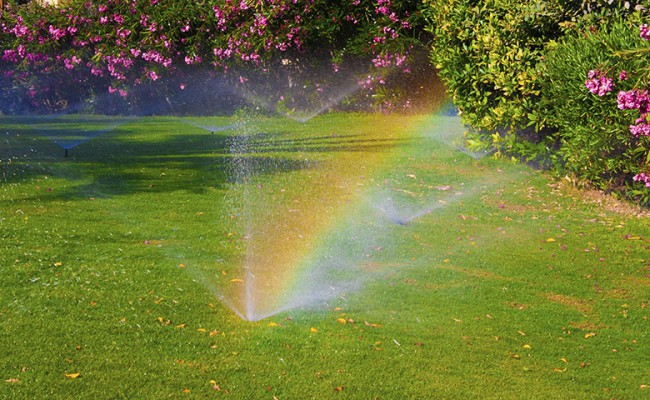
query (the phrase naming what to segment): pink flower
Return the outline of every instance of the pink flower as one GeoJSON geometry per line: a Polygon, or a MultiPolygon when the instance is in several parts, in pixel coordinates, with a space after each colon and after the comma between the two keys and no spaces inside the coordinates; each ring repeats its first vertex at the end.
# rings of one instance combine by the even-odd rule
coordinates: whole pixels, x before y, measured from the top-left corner
{"type": "Polygon", "coordinates": [[[642,90],[634,89],[630,91],[620,91],[617,96],[618,108],[622,110],[631,109],[638,109],[642,113],[646,113],[650,107],[649,108],[650,100],[647,90],[642,90]]]}
{"type": "Polygon", "coordinates": [[[648,125],[646,121],[639,123],[635,125],[630,125],[629,129],[631,134],[636,137],[645,136],[650,136],[650,125],[648,125]]]}
{"type": "Polygon", "coordinates": [[[70,58],[65,58],[64,61],[63,59],[65,68],[69,70],[73,69],[76,65],[80,63],[81,61],[77,56],[73,56],[70,58]]]}
{"type": "Polygon", "coordinates": [[[648,24],[643,24],[639,26],[639,37],[645,40],[649,40],[650,38],[650,30],[648,26],[648,24]]]}
{"type": "Polygon", "coordinates": [[[598,70],[590,70],[588,74],[588,78],[585,82],[585,85],[590,92],[597,95],[601,97],[612,91],[613,87],[613,80],[605,76],[605,74],[598,70]]]}
{"type": "Polygon", "coordinates": [[[633,177],[633,181],[638,182],[644,183],[646,188],[650,188],[650,177],[646,174],[642,172],[633,177]]]}
{"type": "Polygon", "coordinates": [[[159,77],[156,72],[152,70],[148,70],[146,73],[147,76],[153,81],[155,81],[159,79],[159,77]]]}

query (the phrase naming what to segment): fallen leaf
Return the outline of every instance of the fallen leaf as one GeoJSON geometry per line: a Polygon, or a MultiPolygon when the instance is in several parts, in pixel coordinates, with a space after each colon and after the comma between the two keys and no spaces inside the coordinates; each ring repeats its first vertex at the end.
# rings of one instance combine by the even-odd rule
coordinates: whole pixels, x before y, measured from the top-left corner
{"type": "Polygon", "coordinates": [[[319,330],[313,327],[311,327],[310,330],[310,332],[315,333],[319,332],[317,331],[319,330]]]}
{"type": "Polygon", "coordinates": [[[57,267],[62,266],[62,263],[60,262],[55,262],[54,265],[55,266],[57,267]]]}
{"type": "Polygon", "coordinates": [[[5,382],[10,383],[21,383],[22,381],[20,379],[16,378],[12,378],[5,380],[5,382]]]}
{"type": "Polygon", "coordinates": [[[333,389],[335,390],[333,391],[340,392],[344,390],[344,387],[343,386],[340,386],[333,389]]]}
{"type": "Polygon", "coordinates": [[[245,281],[242,279],[238,278],[235,278],[231,279],[231,282],[237,282],[242,283],[245,281]]]}
{"type": "Polygon", "coordinates": [[[348,321],[344,318],[340,318],[336,319],[336,322],[343,324],[346,324],[347,322],[348,321]]]}
{"type": "Polygon", "coordinates": [[[207,329],[203,328],[197,328],[197,332],[202,333],[208,332],[207,331],[207,329]]]}
{"type": "Polygon", "coordinates": [[[624,237],[628,240],[639,240],[642,238],[639,236],[635,236],[627,235],[624,237]]]}
{"type": "Polygon", "coordinates": [[[526,344],[522,346],[524,348],[529,350],[532,349],[532,346],[528,344],[526,344]]]}
{"type": "Polygon", "coordinates": [[[274,322],[269,322],[267,326],[272,327],[277,327],[278,325],[278,324],[274,322]]]}
{"type": "Polygon", "coordinates": [[[462,323],[462,320],[454,318],[451,318],[457,323],[462,323]]]}
{"type": "Polygon", "coordinates": [[[518,330],[520,331],[517,331],[517,333],[523,336],[526,336],[526,333],[522,331],[518,330]]]}
{"type": "Polygon", "coordinates": [[[181,392],[186,393],[190,393],[191,391],[190,389],[186,388],[181,392]]]}
{"type": "Polygon", "coordinates": [[[184,323],[182,324],[176,325],[176,328],[181,329],[186,327],[186,324],[184,323]]]}
{"type": "Polygon", "coordinates": [[[592,332],[590,332],[584,335],[585,340],[586,339],[596,336],[596,333],[592,332]]]}
{"type": "Polygon", "coordinates": [[[649,389],[650,387],[650,385],[641,384],[640,387],[640,389],[649,389]]]}
{"type": "Polygon", "coordinates": [[[546,242],[553,242],[557,241],[553,238],[550,238],[546,239],[546,242]]]}
{"type": "Polygon", "coordinates": [[[79,377],[80,375],[80,373],[78,372],[76,373],[64,374],[65,377],[71,379],[75,379],[79,377]]]}

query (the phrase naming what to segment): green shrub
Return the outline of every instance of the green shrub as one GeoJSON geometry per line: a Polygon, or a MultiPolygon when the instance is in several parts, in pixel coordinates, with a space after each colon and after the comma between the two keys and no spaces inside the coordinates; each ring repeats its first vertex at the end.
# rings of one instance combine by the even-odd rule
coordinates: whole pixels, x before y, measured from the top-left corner
{"type": "Polygon", "coordinates": [[[526,2],[511,0],[430,0],[424,10],[429,22],[429,28],[434,37],[431,57],[462,115],[465,122],[473,127],[494,132],[498,128],[508,128],[528,125],[528,114],[540,93],[536,66],[543,53],[545,43],[559,36],[558,24],[569,17],[574,12],[561,6],[558,1],[526,2]]]}
{"type": "Polygon", "coordinates": [[[536,122],[558,128],[559,154],[563,160],[562,171],[579,181],[588,181],[598,188],[627,196],[645,204],[649,201],[648,191],[643,182],[634,181],[634,177],[643,172],[648,172],[646,164],[649,158],[650,137],[642,135],[636,136],[631,134],[630,127],[640,115],[638,110],[622,110],[617,107],[617,95],[622,91],[647,88],[650,81],[647,68],[650,57],[650,44],[639,37],[640,13],[626,15],[611,14],[576,29],[557,43],[550,43],[544,62],[540,66],[542,97],[536,122]],[[626,77],[618,76],[624,70],[626,77]]]}

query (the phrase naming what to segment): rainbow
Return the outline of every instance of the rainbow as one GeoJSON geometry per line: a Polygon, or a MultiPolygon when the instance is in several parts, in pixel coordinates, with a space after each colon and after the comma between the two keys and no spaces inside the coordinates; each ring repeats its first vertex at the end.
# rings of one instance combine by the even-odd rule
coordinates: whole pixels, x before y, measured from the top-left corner
{"type": "MultiPolygon", "coordinates": [[[[239,233],[244,244],[241,269],[237,276],[228,275],[219,287],[210,289],[242,319],[257,321],[287,310],[325,302],[343,293],[359,287],[368,274],[364,267],[395,224],[376,203],[384,185],[380,177],[404,159],[405,153],[399,150],[400,146],[415,141],[430,120],[426,118],[402,118],[399,122],[410,121],[405,125],[395,124],[400,129],[369,131],[368,129],[320,138],[318,145],[326,149],[327,158],[308,162],[309,168],[291,170],[256,179],[254,173],[237,184],[242,213],[239,217],[239,233]]],[[[386,123],[392,117],[374,117],[376,122],[386,123]]],[[[297,155],[304,160],[310,153],[306,149],[297,155]]],[[[250,152],[245,157],[257,157],[260,153],[250,152]]],[[[247,159],[239,159],[240,166],[247,163],[247,159]]]]}

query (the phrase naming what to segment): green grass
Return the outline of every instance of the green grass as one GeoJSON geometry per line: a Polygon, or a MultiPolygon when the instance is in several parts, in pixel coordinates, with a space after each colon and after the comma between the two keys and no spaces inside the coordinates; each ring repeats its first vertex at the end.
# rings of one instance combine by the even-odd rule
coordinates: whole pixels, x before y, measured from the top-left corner
{"type": "MultiPolygon", "coordinates": [[[[274,399],[421,399],[512,398],[551,399],[642,398],[650,394],[649,335],[650,267],[647,220],[607,211],[566,189],[555,187],[543,173],[518,165],[486,158],[477,161],[449,147],[447,134],[437,135],[436,129],[458,129],[448,118],[330,114],[303,124],[268,117],[238,130],[211,133],[173,118],[151,117],[131,121],[71,149],[68,156],[33,125],[5,117],[1,118],[0,216],[0,397],[11,399],[161,399],[274,399]],[[361,260],[369,280],[362,289],[313,309],[288,311],[257,322],[243,321],[199,283],[191,269],[236,275],[246,243],[233,237],[232,215],[247,193],[235,189],[243,183],[233,179],[233,161],[256,166],[244,179],[262,185],[280,185],[289,193],[318,193],[329,168],[340,163],[359,166],[336,178],[360,189],[343,191],[339,207],[353,207],[372,191],[386,190],[410,206],[443,205],[405,225],[388,226],[371,258],[361,260]],[[256,147],[238,156],[230,151],[234,132],[253,135],[256,147]],[[313,188],[303,185],[313,177],[313,188]]],[[[231,124],[233,119],[208,118],[205,123],[231,124]]],[[[70,125],[103,124],[71,118],[70,125]]]]}

